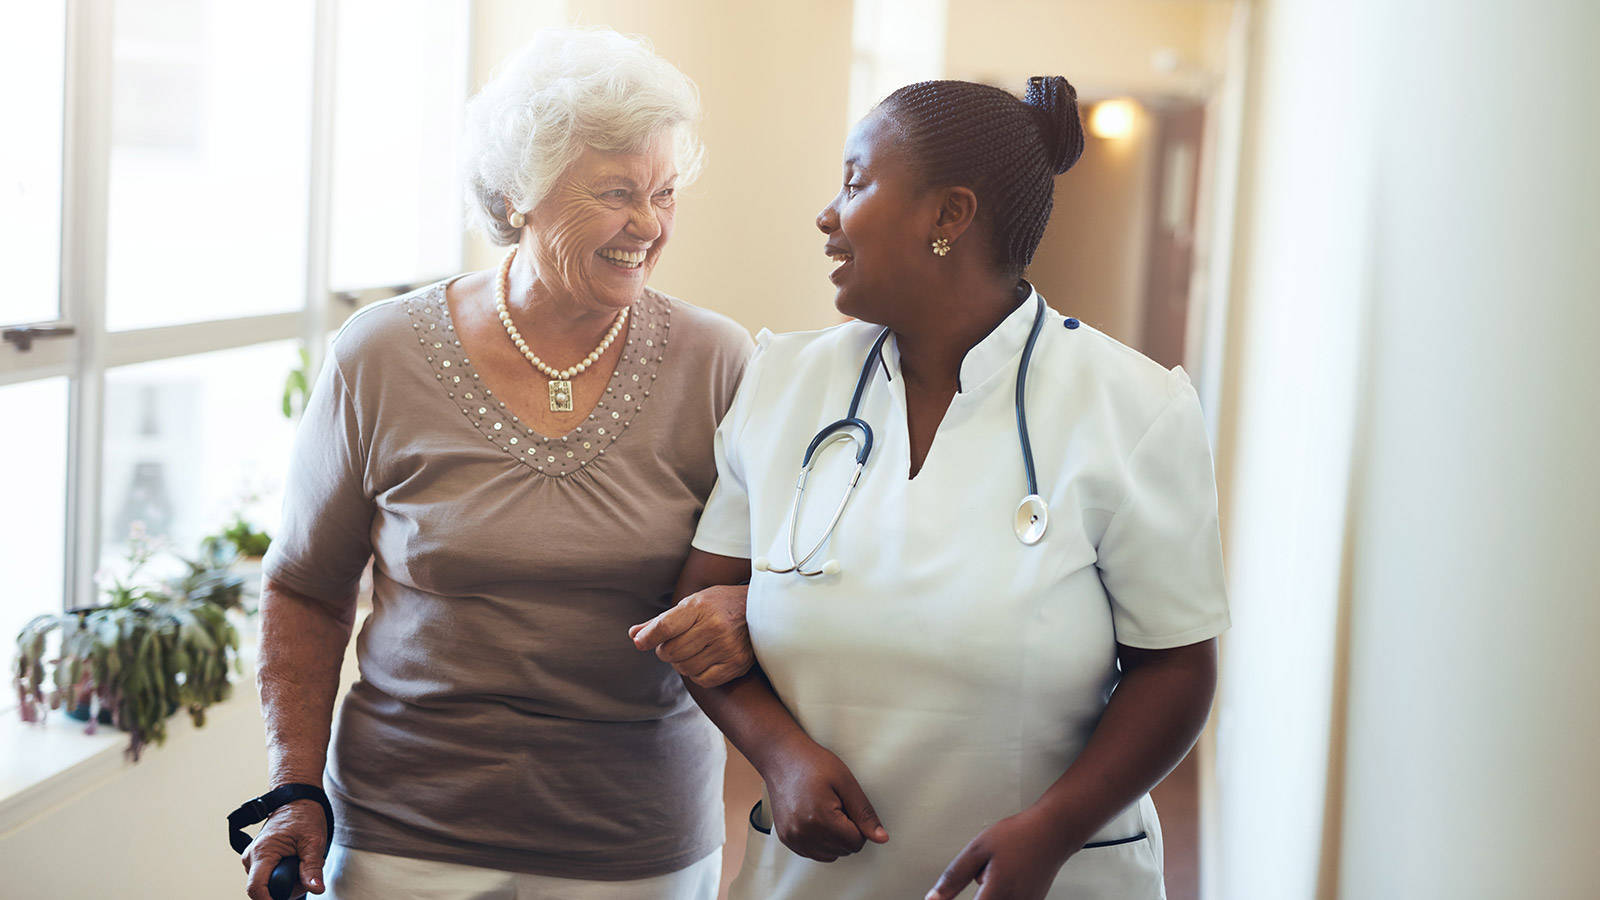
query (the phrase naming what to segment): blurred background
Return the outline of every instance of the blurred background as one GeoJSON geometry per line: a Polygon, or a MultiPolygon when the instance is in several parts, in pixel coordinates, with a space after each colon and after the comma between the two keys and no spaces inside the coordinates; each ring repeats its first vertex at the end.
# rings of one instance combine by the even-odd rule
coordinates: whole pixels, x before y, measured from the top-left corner
{"type": "MultiPolygon", "coordinates": [[[[1595,897],[1589,846],[1600,836],[1600,784],[1590,749],[1600,742],[1600,355],[1600,114],[1599,5],[1580,0],[817,0],[795,3],[718,0],[5,0],[0,29],[0,263],[10,282],[0,297],[0,633],[8,637],[35,614],[88,604],[122,565],[134,529],[185,548],[237,515],[273,532],[292,430],[292,372],[313,377],[332,331],[356,308],[499,258],[463,227],[455,155],[463,102],[501,59],[549,23],[597,24],[645,36],[701,87],[708,168],[680,200],[677,229],[652,284],[757,329],[798,330],[836,323],[815,214],[837,190],[842,142],[852,123],[897,85],[934,76],[984,81],[1019,92],[1029,74],[1064,74],[1077,86],[1090,136],[1082,162],[1057,182],[1055,215],[1028,275],[1052,304],[1195,379],[1212,428],[1233,609],[1214,721],[1194,754],[1159,790],[1171,898],[1595,897]]],[[[104,735],[22,728],[0,700],[0,894],[7,897],[242,896],[238,866],[222,847],[222,814],[262,788],[261,726],[247,672],[237,698],[131,766],[104,735]]]]}

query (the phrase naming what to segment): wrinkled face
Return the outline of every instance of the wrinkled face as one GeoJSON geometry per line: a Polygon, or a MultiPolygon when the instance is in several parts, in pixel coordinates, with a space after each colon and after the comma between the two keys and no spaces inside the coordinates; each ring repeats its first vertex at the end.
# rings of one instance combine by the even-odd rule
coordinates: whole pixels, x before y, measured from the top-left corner
{"type": "Polygon", "coordinates": [[[586,148],[529,216],[523,242],[531,241],[540,283],[584,306],[608,309],[622,308],[639,297],[672,231],[677,173],[672,131],[662,131],[638,152],[618,153],[586,148]]]}
{"type": "Polygon", "coordinates": [[[933,258],[929,245],[938,210],[936,198],[918,186],[888,121],[877,111],[859,122],[845,145],[842,189],[817,217],[816,224],[827,237],[825,252],[838,264],[829,276],[837,291],[834,305],[843,313],[869,322],[892,325],[915,299],[920,279],[927,277],[933,258]]]}

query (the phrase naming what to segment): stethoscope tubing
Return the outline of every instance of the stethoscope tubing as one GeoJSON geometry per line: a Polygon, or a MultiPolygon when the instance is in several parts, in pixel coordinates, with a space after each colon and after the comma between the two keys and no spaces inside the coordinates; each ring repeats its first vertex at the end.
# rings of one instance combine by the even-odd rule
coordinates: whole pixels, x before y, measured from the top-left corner
{"type": "Polygon", "coordinates": [[[1031,361],[1031,357],[1044,323],[1044,300],[1040,296],[1035,317],[1020,360],[1015,389],[1016,422],[1025,470],[1028,494],[1034,496],[1038,494],[1036,475],[1029,432],[1026,422],[1025,384],[1031,361]]]}
{"type": "MultiPolygon", "coordinates": [[[[891,331],[886,326],[878,335],[865,359],[854,390],[847,416],[824,427],[811,441],[804,454],[789,518],[788,548],[792,564],[786,568],[772,568],[764,558],[756,561],[757,570],[777,574],[795,573],[809,577],[838,572],[837,562],[833,561],[814,571],[804,568],[830,539],[851,497],[869,458],[874,439],[871,427],[857,415],[875,364],[881,363],[883,346],[891,331]],[[799,511],[812,465],[820,449],[838,440],[849,440],[857,443],[855,468],[843,496],[818,540],[803,557],[799,556],[796,546],[799,511]],[[858,439],[852,431],[860,432],[858,439]]],[[[1038,542],[1047,524],[1048,508],[1038,494],[1036,473],[1026,418],[1026,379],[1032,355],[1045,320],[1045,302],[1038,296],[1036,313],[1019,362],[1015,393],[1016,422],[1026,477],[1028,493],[1019,506],[1019,520],[1016,524],[1018,539],[1029,546],[1038,542]],[[1035,527],[1029,528],[1021,519],[1030,509],[1035,527]]]]}

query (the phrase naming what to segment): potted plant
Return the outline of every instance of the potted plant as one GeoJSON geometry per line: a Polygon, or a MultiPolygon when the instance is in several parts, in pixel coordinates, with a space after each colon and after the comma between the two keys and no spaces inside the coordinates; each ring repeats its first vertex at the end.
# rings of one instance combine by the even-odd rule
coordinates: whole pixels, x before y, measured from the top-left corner
{"type": "MultiPolygon", "coordinates": [[[[227,609],[242,608],[253,616],[254,608],[245,606],[246,601],[258,600],[263,558],[271,542],[270,536],[251,522],[242,511],[235,511],[229,523],[218,532],[201,540],[199,559],[186,561],[191,572],[182,581],[181,587],[189,596],[205,598],[227,609]]],[[[253,618],[245,620],[245,626],[254,639],[254,622],[253,618]]],[[[241,508],[255,502],[254,495],[242,500],[241,508]]]]}
{"type": "Polygon", "coordinates": [[[292,421],[297,420],[304,410],[312,387],[311,362],[309,350],[303,343],[297,350],[298,364],[287,373],[283,391],[281,408],[284,416],[292,421]]]}
{"type": "Polygon", "coordinates": [[[204,724],[206,708],[230,696],[232,675],[237,669],[238,634],[226,611],[240,602],[242,580],[210,565],[217,558],[203,551],[200,560],[189,561],[189,574],[168,583],[144,584],[137,576],[154,554],[152,546],[136,533],[129,553],[130,573],[111,582],[104,605],[38,616],[18,633],[14,680],[23,721],[42,721],[45,707],[79,712],[93,731],[97,721],[105,721],[130,734],[127,752],[136,762],[146,744],[165,740],[167,718],[179,708],[186,709],[197,726],[204,724]]]}
{"type": "MultiPolygon", "coordinates": [[[[231,548],[240,558],[258,559],[265,555],[271,541],[270,536],[264,531],[258,529],[240,513],[235,513],[232,521],[218,534],[206,540],[231,548]]],[[[202,552],[206,552],[208,548],[203,543],[202,552]]]]}

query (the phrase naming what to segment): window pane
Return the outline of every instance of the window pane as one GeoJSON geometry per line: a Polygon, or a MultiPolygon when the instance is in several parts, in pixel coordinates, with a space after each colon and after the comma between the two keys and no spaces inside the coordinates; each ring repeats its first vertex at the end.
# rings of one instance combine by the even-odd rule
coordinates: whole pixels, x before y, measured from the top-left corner
{"type": "MultiPolygon", "coordinates": [[[[0,596],[0,656],[11,660],[15,635],[28,620],[41,613],[60,611],[63,607],[67,456],[68,380],[62,377],[0,387],[0,422],[6,422],[6,437],[0,441],[0,472],[6,472],[4,515],[0,515],[0,572],[5,584],[0,596]]],[[[0,707],[9,706],[13,696],[0,699],[0,707]]]]}
{"type": "Polygon", "coordinates": [[[854,48],[849,106],[849,118],[852,125],[868,112],[872,106],[902,85],[942,76],[948,3],[923,0],[856,0],[853,9],[852,41],[854,48]]]}
{"type": "Polygon", "coordinates": [[[220,529],[237,511],[272,533],[276,528],[282,477],[288,458],[294,425],[280,411],[285,376],[298,361],[295,342],[287,341],[111,369],[106,376],[102,523],[102,563],[111,571],[121,571],[129,535],[136,523],[153,538],[167,542],[175,551],[192,556],[201,538],[220,529]]]}
{"type": "Polygon", "coordinates": [[[270,5],[219,0],[116,0],[113,45],[112,141],[108,203],[107,324],[118,330],[292,310],[303,306],[307,212],[313,21],[311,0],[281,0],[270,5]]]}
{"type": "Polygon", "coordinates": [[[426,281],[458,270],[463,226],[456,160],[457,141],[467,88],[469,11],[467,3],[430,0],[345,0],[340,5],[336,91],[330,281],[335,290],[426,281]]]}
{"type": "Polygon", "coordinates": [[[6,271],[9,283],[0,300],[0,325],[58,319],[58,290],[65,57],[65,5],[64,1],[16,3],[7,6],[0,34],[0,120],[6,123],[7,138],[0,141],[0,258],[0,271],[6,271]]]}

